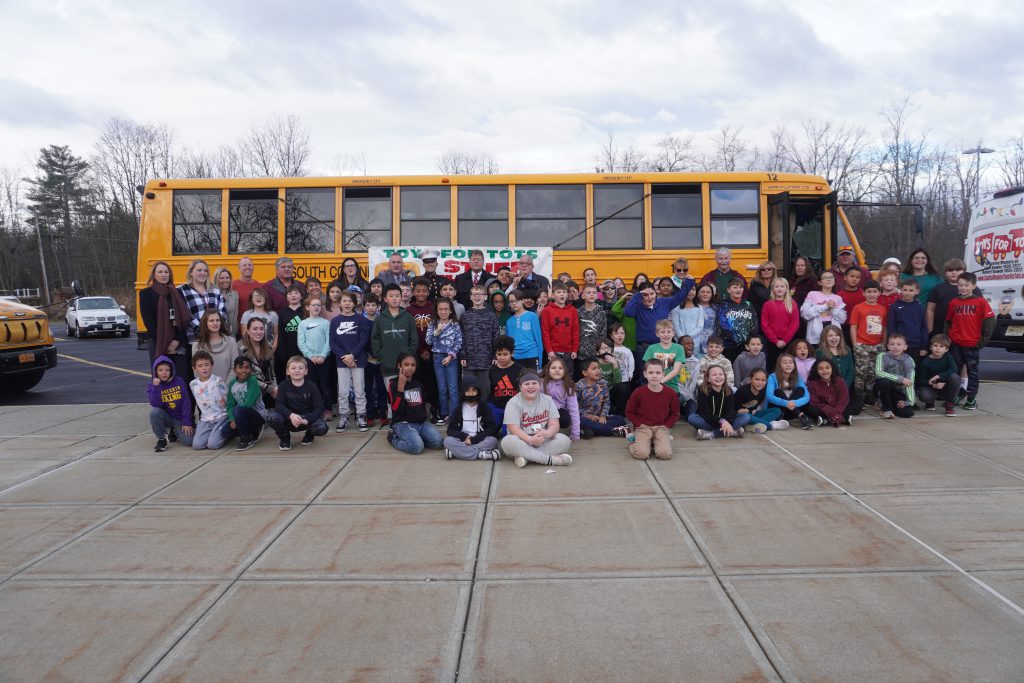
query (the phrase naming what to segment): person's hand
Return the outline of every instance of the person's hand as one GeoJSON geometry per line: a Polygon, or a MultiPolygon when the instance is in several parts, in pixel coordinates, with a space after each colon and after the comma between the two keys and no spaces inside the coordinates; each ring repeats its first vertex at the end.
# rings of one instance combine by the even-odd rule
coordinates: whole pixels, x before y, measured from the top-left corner
{"type": "Polygon", "coordinates": [[[237,429],[237,426],[235,421],[233,420],[229,422],[229,425],[230,429],[235,430],[237,429]]]}
{"type": "Polygon", "coordinates": [[[828,300],[826,303],[827,308],[832,309],[836,308],[837,303],[833,300],[828,300]]]}
{"type": "Polygon", "coordinates": [[[293,427],[298,427],[306,422],[302,417],[295,413],[291,413],[289,416],[289,419],[293,427]]]}
{"type": "Polygon", "coordinates": [[[181,427],[183,433],[190,436],[194,434],[194,427],[190,426],[182,426],[182,429],[181,427]]]}
{"type": "Polygon", "coordinates": [[[724,421],[720,423],[720,427],[723,433],[727,436],[731,436],[736,433],[730,422],[724,421]]]}
{"type": "Polygon", "coordinates": [[[749,413],[749,410],[746,408],[741,408],[737,410],[737,413],[742,414],[749,413]]]}
{"type": "Polygon", "coordinates": [[[936,382],[932,384],[932,387],[938,390],[944,389],[947,383],[943,382],[936,382]]]}
{"type": "Polygon", "coordinates": [[[910,386],[912,383],[910,379],[908,378],[904,378],[903,377],[902,382],[904,386],[910,386]]]}
{"type": "Polygon", "coordinates": [[[796,406],[794,401],[788,401],[786,405],[789,410],[795,410],[796,406]]]}
{"type": "Polygon", "coordinates": [[[272,397],[276,398],[278,391],[278,389],[276,385],[272,385],[269,392],[271,396],[272,397]]]}
{"type": "Polygon", "coordinates": [[[461,367],[465,368],[467,365],[467,361],[464,359],[460,361],[461,367]]]}
{"type": "Polygon", "coordinates": [[[344,362],[350,368],[355,368],[357,364],[354,358],[350,358],[344,362]]]}
{"type": "Polygon", "coordinates": [[[447,366],[450,364],[451,358],[450,356],[446,356],[442,361],[442,365],[447,366]]]}
{"type": "Polygon", "coordinates": [[[555,352],[549,352],[547,355],[549,361],[554,359],[556,356],[555,352]]]}
{"type": "Polygon", "coordinates": [[[463,441],[466,445],[472,445],[472,437],[468,436],[466,436],[463,441]]]}
{"type": "Polygon", "coordinates": [[[903,408],[907,405],[906,401],[902,400],[899,400],[896,405],[898,409],[899,408],[901,409],[903,408]]]}
{"type": "Polygon", "coordinates": [[[153,386],[157,386],[161,383],[160,382],[159,378],[153,376],[152,381],[153,386]]]}
{"type": "Polygon", "coordinates": [[[597,422],[601,424],[605,424],[607,423],[607,419],[605,416],[602,416],[598,417],[597,422]]]}
{"type": "Polygon", "coordinates": [[[578,354],[575,351],[570,353],[570,355],[572,359],[576,359],[578,354]]]}
{"type": "Polygon", "coordinates": [[[429,350],[425,350],[420,354],[420,358],[423,360],[430,360],[430,352],[429,350]]]}

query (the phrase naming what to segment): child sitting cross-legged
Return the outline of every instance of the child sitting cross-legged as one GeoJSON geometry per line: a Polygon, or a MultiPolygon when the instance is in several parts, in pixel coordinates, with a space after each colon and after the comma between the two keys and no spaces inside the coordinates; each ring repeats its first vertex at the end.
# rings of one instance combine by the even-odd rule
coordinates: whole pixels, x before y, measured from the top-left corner
{"type": "Polygon", "coordinates": [[[501,440],[501,446],[506,456],[513,457],[516,466],[522,468],[529,462],[550,466],[566,466],[572,464],[573,459],[567,452],[572,444],[569,437],[559,431],[559,413],[552,398],[541,391],[541,377],[535,372],[527,370],[518,378],[520,391],[508,401],[503,416],[508,435],[501,440]]]}
{"type": "Polygon", "coordinates": [[[737,413],[735,406],[735,397],[726,380],[726,373],[720,365],[707,366],[703,380],[697,392],[697,411],[688,417],[688,421],[697,431],[697,440],[708,440],[720,437],[731,437],[742,438],[744,431],[743,427],[750,421],[750,415],[737,413]]]}
{"type": "Polygon", "coordinates": [[[738,414],[749,414],[750,418],[749,430],[756,433],[763,433],[770,430],[782,430],[790,428],[788,422],[781,420],[781,409],[767,405],[767,397],[766,388],[768,375],[765,369],[756,367],[750,374],[748,382],[739,387],[734,399],[738,414]]]}
{"type": "Polygon", "coordinates": [[[810,400],[806,385],[799,375],[794,357],[788,353],[784,353],[778,357],[775,372],[768,378],[767,389],[767,399],[770,405],[780,408],[784,419],[799,419],[801,425],[804,430],[810,429],[813,425],[813,421],[804,411],[810,400]]]}
{"type": "Polygon", "coordinates": [[[645,460],[649,458],[652,448],[656,457],[663,460],[672,459],[672,437],[669,431],[680,418],[680,405],[678,394],[663,384],[664,374],[664,363],[653,357],[644,364],[644,377],[647,383],[634,390],[627,403],[626,414],[628,420],[634,425],[635,433],[627,437],[629,444],[628,450],[632,457],[639,460],[645,460]]]}
{"type": "Polygon", "coordinates": [[[429,421],[425,403],[423,385],[414,378],[418,361],[413,353],[404,351],[399,353],[397,361],[398,375],[388,383],[388,392],[392,415],[387,440],[395,448],[406,453],[417,455],[422,453],[425,447],[439,450],[443,445],[443,439],[429,421]]]}
{"type": "Polygon", "coordinates": [[[584,439],[590,438],[595,435],[606,436],[627,436],[628,432],[625,419],[619,415],[610,415],[610,392],[608,384],[603,377],[599,361],[594,358],[586,358],[581,361],[582,378],[576,383],[576,393],[579,405],[581,434],[584,439]]]}
{"type": "Polygon", "coordinates": [[[447,427],[447,435],[444,441],[446,459],[477,460],[497,460],[501,457],[497,441],[498,427],[481,391],[478,380],[475,375],[467,374],[463,376],[459,400],[450,412],[447,427]]]}
{"type": "Polygon", "coordinates": [[[810,399],[805,412],[810,416],[816,418],[818,426],[830,424],[837,428],[841,424],[852,425],[852,419],[849,407],[850,399],[849,388],[831,360],[827,359],[817,359],[813,366],[807,383],[810,399]]]}

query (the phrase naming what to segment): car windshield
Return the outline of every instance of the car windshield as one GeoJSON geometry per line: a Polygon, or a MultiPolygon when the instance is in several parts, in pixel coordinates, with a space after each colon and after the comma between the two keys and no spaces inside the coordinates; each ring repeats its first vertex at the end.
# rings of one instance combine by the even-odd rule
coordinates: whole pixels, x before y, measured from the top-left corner
{"type": "Polygon", "coordinates": [[[111,298],[103,298],[81,299],[79,306],[80,310],[98,310],[115,309],[119,308],[118,304],[111,298]]]}

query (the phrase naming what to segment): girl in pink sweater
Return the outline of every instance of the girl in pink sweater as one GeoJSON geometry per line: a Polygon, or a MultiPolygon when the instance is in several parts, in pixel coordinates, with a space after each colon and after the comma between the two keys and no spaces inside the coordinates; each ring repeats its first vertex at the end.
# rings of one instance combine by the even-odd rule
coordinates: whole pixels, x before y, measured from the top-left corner
{"type": "Polygon", "coordinates": [[[770,300],[765,303],[761,315],[761,327],[766,338],[765,353],[768,367],[773,367],[779,355],[793,339],[799,326],[799,311],[791,296],[788,281],[783,278],[776,278],[772,283],[770,300]]]}

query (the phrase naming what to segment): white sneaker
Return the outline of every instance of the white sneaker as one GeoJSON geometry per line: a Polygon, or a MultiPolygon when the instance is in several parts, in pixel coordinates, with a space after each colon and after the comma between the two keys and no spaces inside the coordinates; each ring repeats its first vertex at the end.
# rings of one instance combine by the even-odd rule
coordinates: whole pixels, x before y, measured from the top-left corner
{"type": "Polygon", "coordinates": [[[735,438],[743,438],[744,434],[744,429],[745,428],[741,427],[735,429],[733,434],[730,435],[730,437],[735,438]]]}
{"type": "Polygon", "coordinates": [[[566,466],[571,465],[573,461],[571,455],[564,453],[551,456],[550,466],[566,466]]]}
{"type": "Polygon", "coordinates": [[[785,430],[790,428],[789,422],[784,420],[771,421],[771,430],[776,431],[785,430]]]}
{"type": "Polygon", "coordinates": [[[894,415],[892,411],[882,411],[879,413],[879,417],[883,419],[894,419],[894,415]]]}
{"type": "Polygon", "coordinates": [[[346,416],[340,416],[336,428],[336,433],[342,433],[346,431],[348,427],[348,421],[346,416]]]}
{"type": "Polygon", "coordinates": [[[446,460],[451,460],[455,458],[453,452],[446,448],[444,450],[444,456],[446,460]]]}
{"type": "Polygon", "coordinates": [[[478,459],[483,460],[493,460],[495,461],[501,459],[501,454],[500,450],[496,449],[490,449],[481,451],[478,455],[478,459]]]}
{"type": "Polygon", "coordinates": [[[526,466],[528,461],[522,456],[518,456],[514,458],[514,462],[517,468],[522,468],[526,466]]]}
{"type": "Polygon", "coordinates": [[[697,440],[712,440],[716,437],[713,432],[709,430],[697,429],[697,440]]]}
{"type": "Polygon", "coordinates": [[[769,429],[766,425],[762,423],[753,423],[749,428],[751,432],[758,433],[764,433],[769,429]]]}

